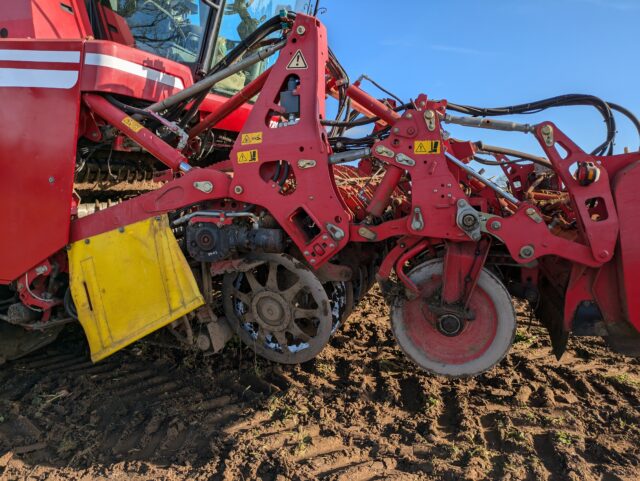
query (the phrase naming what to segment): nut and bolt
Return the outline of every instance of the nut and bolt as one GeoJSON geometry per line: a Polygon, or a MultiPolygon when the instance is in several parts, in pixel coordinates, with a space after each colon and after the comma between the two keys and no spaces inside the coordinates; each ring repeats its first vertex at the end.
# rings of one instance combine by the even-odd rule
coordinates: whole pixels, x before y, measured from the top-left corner
{"type": "Polygon", "coordinates": [[[498,221],[493,221],[490,225],[493,230],[499,230],[501,227],[501,223],[498,221]]]}
{"type": "Polygon", "coordinates": [[[465,214],[462,218],[462,223],[465,227],[470,228],[476,225],[477,221],[476,217],[472,214],[465,214]]]}
{"type": "Polygon", "coordinates": [[[546,135],[549,135],[552,131],[551,126],[549,125],[544,125],[541,130],[542,133],[546,135]]]}
{"type": "Polygon", "coordinates": [[[35,270],[36,274],[41,275],[47,272],[48,271],[48,267],[45,265],[41,265],[43,266],[38,266],[35,270]]]}
{"type": "Polygon", "coordinates": [[[533,247],[529,245],[525,246],[524,246],[520,249],[519,256],[524,259],[525,259],[533,257],[534,253],[535,252],[533,247]]]}
{"type": "Polygon", "coordinates": [[[304,35],[304,34],[306,31],[305,27],[301,25],[297,27],[296,32],[299,35],[304,35]]]}
{"type": "Polygon", "coordinates": [[[234,193],[238,195],[242,194],[244,190],[242,186],[238,185],[237,184],[234,188],[234,193]]]}

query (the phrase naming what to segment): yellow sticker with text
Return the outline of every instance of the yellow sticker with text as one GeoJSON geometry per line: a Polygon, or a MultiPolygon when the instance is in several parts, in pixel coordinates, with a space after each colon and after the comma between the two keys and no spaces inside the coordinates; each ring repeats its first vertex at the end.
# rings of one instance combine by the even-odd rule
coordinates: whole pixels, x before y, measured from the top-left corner
{"type": "Polygon", "coordinates": [[[439,154],[441,151],[441,141],[437,140],[415,140],[414,143],[414,154],[439,154]]]}
{"type": "Polygon", "coordinates": [[[134,119],[130,117],[126,116],[122,121],[122,123],[135,133],[137,133],[144,128],[141,124],[134,119]]]}
{"type": "Polygon", "coordinates": [[[242,134],[241,140],[241,144],[244,145],[248,145],[261,144],[263,140],[263,136],[262,132],[255,132],[253,133],[248,133],[242,134]]]}
{"type": "Polygon", "coordinates": [[[258,162],[259,160],[258,154],[258,150],[251,150],[247,151],[237,152],[237,160],[238,164],[242,164],[258,162]]]}

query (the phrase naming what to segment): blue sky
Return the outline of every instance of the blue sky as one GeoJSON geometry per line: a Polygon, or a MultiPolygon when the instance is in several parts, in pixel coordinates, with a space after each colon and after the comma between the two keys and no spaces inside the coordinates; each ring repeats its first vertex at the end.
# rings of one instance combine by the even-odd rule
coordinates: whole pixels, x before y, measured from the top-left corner
{"type": "MultiPolygon", "coordinates": [[[[402,98],[414,98],[422,91],[432,98],[444,98],[456,103],[492,107],[516,104],[566,93],[592,94],[626,106],[640,117],[640,42],[638,25],[640,21],[640,0],[408,0],[395,2],[382,0],[322,0],[320,4],[328,10],[319,17],[328,28],[330,44],[353,79],[365,72],[402,98]]],[[[604,123],[596,111],[587,107],[550,109],[539,115],[510,117],[530,124],[547,119],[553,121],[588,152],[603,141],[605,133],[604,123]]],[[[531,136],[517,133],[497,133],[451,126],[449,130],[457,137],[539,152],[539,148],[531,136]]],[[[627,146],[635,151],[640,144],[636,131],[626,119],[618,117],[617,153],[627,146]]]]}

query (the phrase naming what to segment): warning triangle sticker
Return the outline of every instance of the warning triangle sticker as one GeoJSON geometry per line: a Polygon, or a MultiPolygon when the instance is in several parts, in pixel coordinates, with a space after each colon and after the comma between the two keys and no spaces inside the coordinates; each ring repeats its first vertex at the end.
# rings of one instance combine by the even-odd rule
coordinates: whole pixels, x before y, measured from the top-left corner
{"type": "Polygon", "coordinates": [[[307,69],[308,65],[301,50],[298,50],[287,65],[287,70],[298,70],[307,69]]]}
{"type": "Polygon", "coordinates": [[[417,153],[427,153],[427,151],[425,147],[424,142],[419,142],[416,150],[414,151],[417,153]]]}

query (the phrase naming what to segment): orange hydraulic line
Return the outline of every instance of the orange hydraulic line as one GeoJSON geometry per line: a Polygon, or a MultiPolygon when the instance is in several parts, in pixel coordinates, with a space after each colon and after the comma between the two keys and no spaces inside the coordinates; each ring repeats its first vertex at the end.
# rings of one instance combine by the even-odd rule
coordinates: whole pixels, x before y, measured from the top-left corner
{"type": "Polygon", "coordinates": [[[194,138],[205,130],[214,126],[256,95],[264,86],[272,68],[271,66],[251,82],[221,105],[216,111],[212,112],[190,130],[189,135],[190,139],[194,138]]]}

